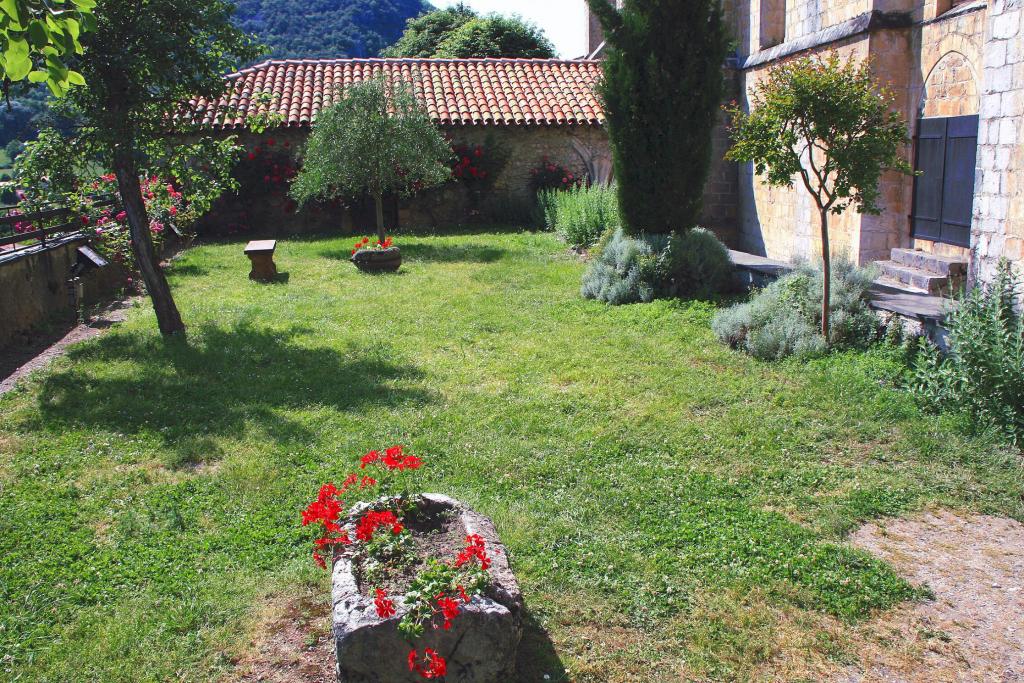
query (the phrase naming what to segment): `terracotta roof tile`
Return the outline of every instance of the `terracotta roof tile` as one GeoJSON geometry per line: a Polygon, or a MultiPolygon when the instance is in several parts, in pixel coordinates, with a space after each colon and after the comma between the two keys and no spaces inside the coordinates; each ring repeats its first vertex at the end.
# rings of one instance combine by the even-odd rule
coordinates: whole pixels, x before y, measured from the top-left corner
{"type": "Polygon", "coordinates": [[[581,60],[481,59],[323,59],[319,60],[271,60],[226,76],[228,90],[214,102],[199,100],[190,101],[190,111],[195,121],[205,127],[230,129],[243,126],[247,115],[269,111],[279,112],[288,127],[309,126],[320,110],[337,100],[340,90],[384,72],[391,79],[414,83],[414,91],[432,118],[442,125],[603,125],[605,117],[596,93],[596,85],[600,77],[600,62],[581,60]],[[268,106],[253,99],[263,93],[269,93],[273,102],[268,106]]]}

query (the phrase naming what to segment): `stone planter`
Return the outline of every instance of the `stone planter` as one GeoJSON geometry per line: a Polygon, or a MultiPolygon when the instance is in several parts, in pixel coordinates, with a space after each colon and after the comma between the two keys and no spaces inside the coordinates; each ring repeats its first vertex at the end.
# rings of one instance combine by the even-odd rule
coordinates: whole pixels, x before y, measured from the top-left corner
{"type": "Polygon", "coordinates": [[[354,561],[343,554],[335,560],[332,577],[333,595],[333,632],[336,648],[338,680],[343,683],[421,683],[423,678],[408,669],[408,654],[412,648],[431,647],[447,660],[448,668],[445,683],[495,683],[512,680],[522,629],[523,598],[515,578],[509,567],[505,550],[497,538],[493,524],[458,501],[441,495],[425,494],[417,502],[417,513],[421,515],[450,515],[450,524],[455,524],[460,535],[477,534],[484,538],[493,563],[489,569],[492,581],[491,588],[462,606],[462,611],[449,630],[427,628],[424,636],[412,644],[398,631],[397,626],[407,610],[400,595],[393,598],[398,614],[388,619],[378,617],[373,599],[367,596],[367,586],[361,585],[354,561]]]}
{"type": "Polygon", "coordinates": [[[351,259],[359,270],[368,273],[379,273],[398,272],[402,262],[400,249],[396,247],[391,247],[386,249],[361,249],[354,254],[351,259]]]}

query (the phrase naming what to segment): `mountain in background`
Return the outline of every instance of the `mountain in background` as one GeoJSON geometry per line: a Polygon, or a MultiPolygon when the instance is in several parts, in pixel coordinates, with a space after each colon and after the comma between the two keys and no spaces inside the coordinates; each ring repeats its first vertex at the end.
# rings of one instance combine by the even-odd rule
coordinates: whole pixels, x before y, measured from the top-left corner
{"type": "Polygon", "coordinates": [[[401,37],[407,21],[435,8],[424,0],[236,0],[235,23],[245,31],[255,34],[270,50],[268,57],[276,58],[293,57],[319,58],[338,57],[372,57],[401,37]]]}
{"type": "MultiPolygon", "coordinates": [[[[261,42],[269,47],[268,58],[299,57],[313,58],[377,56],[381,50],[398,40],[406,27],[407,20],[437,9],[424,0],[237,0],[235,23],[247,32],[256,34],[261,42]]],[[[49,108],[49,92],[45,85],[32,86],[26,84],[13,92],[11,109],[0,102],[0,173],[9,162],[5,148],[13,140],[24,141],[34,139],[38,130],[48,123],[67,126],[67,122],[55,119],[49,108]]]]}

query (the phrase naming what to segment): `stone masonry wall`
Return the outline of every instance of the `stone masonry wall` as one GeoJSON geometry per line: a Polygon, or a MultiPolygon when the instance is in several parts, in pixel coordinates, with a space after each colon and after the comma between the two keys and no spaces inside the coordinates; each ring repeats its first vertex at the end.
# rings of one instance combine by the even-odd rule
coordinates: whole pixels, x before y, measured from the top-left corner
{"type": "Polygon", "coordinates": [[[820,30],[846,21],[872,9],[871,0],[789,0],[785,4],[785,40],[790,41],[816,32],[820,30]]]}
{"type": "MultiPolygon", "coordinates": [[[[937,16],[914,28],[912,49],[917,61],[912,71],[909,117],[912,130],[916,130],[919,118],[979,114],[982,71],[982,54],[985,42],[986,8],[979,7],[970,11],[954,12],[937,16]]],[[[967,259],[971,253],[969,248],[918,238],[914,238],[911,246],[930,253],[967,259]]],[[[944,8],[948,11],[949,3],[937,3],[933,1],[923,7],[924,16],[930,16],[944,8]]],[[[907,215],[913,201],[907,198],[907,215]]],[[[906,230],[909,235],[909,223],[906,230]]]]}
{"type": "MultiPolygon", "coordinates": [[[[910,216],[913,196],[913,177],[894,171],[884,172],[879,181],[879,202],[880,214],[864,214],[860,216],[858,260],[862,263],[889,259],[893,248],[910,246],[910,216]]],[[[910,137],[913,125],[915,96],[912,74],[914,64],[913,37],[909,29],[886,29],[870,33],[870,51],[878,83],[891,92],[894,98],[893,106],[908,123],[907,140],[901,151],[904,158],[912,164],[913,152],[910,137]]]]}
{"type": "MultiPolygon", "coordinates": [[[[798,54],[837,52],[842,56],[871,57],[878,80],[896,95],[896,107],[907,119],[911,135],[920,118],[981,114],[973,247],[979,276],[988,277],[1000,255],[1020,261],[1024,231],[1021,227],[1024,162],[1021,125],[1022,91],[1024,87],[1021,59],[1024,30],[1020,17],[1022,0],[999,0],[988,9],[983,1],[960,3],[954,9],[952,0],[785,0],[787,43],[871,10],[907,12],[915,23],[910,29],[883,29],[818,47],[798,54]]],[[[792,188],[767,188],[746,165],[739,170],[740,248],[782,259],[819,257],[818,219],[811,199],[798,183],[792,188]]],[[[831,221],[834,252],[861,262],[885,259],[892,248],[910,246],[948,255],[966,256],[967,249],[911,238],[909,220],[913,199],[913,178],[888,172],[881,179],[881,214],[860,216],[851,211],[831,221]]],[[[735,0],[727,5],[729,22],[737,28],[740,57],[760,50],[763,13],[777,11],[777,0],[735,0]]],[[[740,76],[744,95],[765,75],[772,62],[745,69],[740,76]]],[[[911,159],[912,146],[908,143],[905,153],[911,159]]]]}
{"type": "MultiPolygon", "coordinates": [[[[67,241],[38,252],[25,254],[0,263],[0,336],[0,349],[18,340],[21,335],[30,333],[48,323],[72,321],[76,314],[67,287],[70,271],[77,259],[77,248],[89,242],[85,237],[67,241]]],[[[100,301],[114,290],[115,281],[100,271],[92,271],[83,277],[85,303],[90,304],[100,301]]]]}
{"type": "MultiPolygon", "coordinates": [[[[533,201],[530,171],[540,165],[544,156],[580,177],[586,174],[587,168],[578,147],[587,155],[610,157],[607,133],[599,126],[524,127],[452,127],[442,131],[456,143],[502,146],[508,153],[508,161],[492,190],[483,197],[472,197],[462,184],[453,183],[387,204],[386,217],[389,227],[409,227],[454,225],[475,221],[500,222],[519,222],[528,214],[533,201]]],[[[346,207],[339,202],[315,203],[298,209],[287,195],[288,180],[278,169],[292,163],[309,133],[305,129],[280,129],[257,134],[244,133],[238,140],[255,159],[243,159],[242,164],[257,164],[259,169],[247,175],[241,194],[226,194],[203,221],[199,230],[221,233],[280,235],[337,230],[347,234],[371,232],[373,227],[373,215],[367,206],[346,207]]]]}
{"type": "Polygon", "coordinates": [[[991,280],[1000,257],[1015,263],[1019,273],[1024,271],[1024,113],[1024,0],[993,0],[989,9],[983,57],[983,78],[980,107],[978,163],[976,177],[972,242],[972,278],[983,281],[991,280]]]}
{"type": "MultiPolygon", "coordinates": [[[[770,187],[754,174],[752,164],[742,164],[739,169],[739,209],[740,213],[738,243],[739,249],[781,260],[804,259],[816,260],[821,257],[820,236],[820,221],[816,205],[800,181],[796,179],[792,187],[770,187]]],[[[861,260],[860,230],[861,218],[854,210],[848,210],[843,215],[829,217],[832,255],[857,261],[861,260]]],[[[833,46],[843,59],[852,55],[862,59],[868,54],[870,43],[867,36],[858,36],[833,46]]],[[[741,76],[741,92],[747,98],[759,80],[766,76],[771,63],[746,70],[741,76]]]]}

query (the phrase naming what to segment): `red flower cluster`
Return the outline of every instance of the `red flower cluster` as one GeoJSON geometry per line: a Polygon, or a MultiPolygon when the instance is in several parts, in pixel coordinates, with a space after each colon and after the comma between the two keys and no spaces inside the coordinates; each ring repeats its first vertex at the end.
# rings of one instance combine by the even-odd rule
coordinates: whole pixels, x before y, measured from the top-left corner
{"type": "Polygon", "coordinates": [[[481,180],[488,178],[488,171],[483,167],[484,149],[480,144],[473,147],[466,145],[457,145],[452,148],[457,160],[452,168],[452,175],[454,179],[481,180]]]}
{"type": "Polygon", "coordinates": [[[421,663],[418,652],[415,648],[409,653],[408,660],[409,671],[414,671],[426,679],[434,679],[444,677],[447,672],[447,667],[445,659],[439,655],[436,651],[430,648],[424,648],[424,661],[421,663]]]}
{"type": "Polygon", "coordinates": [[[486,552],[485,543],[484,539],[477,534],[471,534],[466,537],[466,548],[460,552],[456,559],[455,564],[456,567],[461,567],[475,559],[479,561],[481,569],[485,570],[490,567],[491,561],[486,552]]]}
{"type": "MultiPolygon", "coordinates": [[[[271,149],[276,145],[276,141],[272,138],[265,140],[265,148],[258,145],[247,155],[247,161],[253,162],[245,172],[262,178],[264,184],[280,187],[283,193],[283,185],[297,174],[297,170],[293,162],[288,157],[277,154],[271,149]]],[[[285,147],[289,146],[286,142],[285,147]]]]}
{"type": "Polygon", "coordinates": [[[315,549],[312,554],[315,562],[322,568],[327,569],[326,560],[320,552],[326,548],[339,544],[343,545],[352,543],[347,534],[338,522],[342,508],[342,501],[338,496],[350,486],[348,478],[340,491],[333,483],[324,484],[321,488],[316,501],[312,502],[302,513],[302,526],[316,523],[323,526],[323,534],[314,541],[315,549]]]}
{"type": "Polygon", "coordinates": [[[422,466],[423,461],[420,457],[410,454],[404,453],[404,446],[398,445],[387,449],[383,455],[379,452],[374,450],[367,453],[361,458],[361,468],[365,469],[368,464],[379,463],[388,470],[395,471],[414,470],[418,469],[422,466]]]}
{"type": "Polygon", "coordinates": [[[365,542],[369,542],[378,529],[385,526],[390,527],[392,533],[397,534],[401,533],[405,529],[393,511],[371,511],[366,513],[359,521],[356,528],[356,538],[360,541],[365,542]]]}
{"type": "Polygon", "coordinates": [[[577,176],[562,166],[551,162],[548,157],[544,157],[540,166],[531,170],[531,185],[536,191],[547,190],[566,190],[581,187],[585,182],[583,178],[577,176]]]}
{"type": "Polygon", "coordinates": [[[452,620],[459,615],[460,608],[458,602],[451,598],[447,597],[444,593],[439,593],[435,599],[440,613],[444,619],[443,630],[450,630],[452,620]]]}
{"type": "Polygon", "coordinates": [[[379,618],[386,619],[396,615],[396,609],[392,600],[388,599],[385,591],[379,588],[376,588],[374,602],[379,618]]]}
{"type": "Polygon", "coordinates": [[[377,249],[379,250],[391,248],[393,244],[392,238],[388,237],[383,241],[378,240],[376,243],[371,246],[369,237],[364,237],[363,239],[355,243],[351,253],[354,256],[358,251],[366,249],[377,249]]]}

